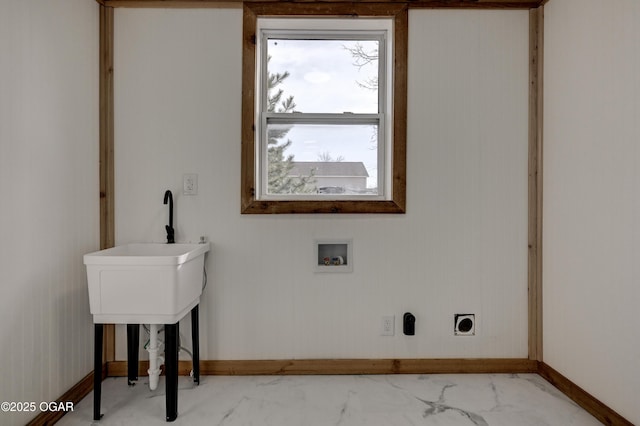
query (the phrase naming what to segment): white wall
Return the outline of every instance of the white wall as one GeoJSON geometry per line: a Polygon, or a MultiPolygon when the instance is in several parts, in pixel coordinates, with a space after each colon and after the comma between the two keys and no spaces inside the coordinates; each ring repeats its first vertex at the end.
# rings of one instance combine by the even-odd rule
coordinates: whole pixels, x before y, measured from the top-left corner
{"type": "MultiPolygon", "coordinates": [[[[115,15],[115,116],[116,242],[163,241],[167,210],[161,201],[165,189],[174,190],[178,241],[195,241],[206,234],[215,246],[208,260],[209,282],[202,305],[201,346],[203,359],[515,357],[527,357],[527,167],[528,11],[410,11],[407,215],[240,215],[241,38],[242,12],[240,8],[196,10],[117,9],[115,15]],[[354,238],[354,272],[345,274],[314,274],[313,241],[318,238],[354,238]],[[453,313],[477,313],[479,334],[475,337],[453,337],[453,313]],[[199,174],[199,195],[182,196],[182,173],[199,174]],[[417,315],[416,337],[402,336],[400,319],[407,310],[417,315]],[[381,315],[396,315],[396,337],[380,337],[381,315]]],[[[125,342],[120,328],[116,357],[126,359],[125,342]]],[[[189,328],[185,320],[183,333],[189,347],[189,328]]]]}
{"type": "Polygon", "coordinates": [[[545,8],[544,225],[544,360],[551,366],[635,424],[640,424],[640,334],[637,327],[637,311],[640,300],[640,46],[640,3],[635,0],[551,0],[545,8]]]}
{"type": "MultiPolygon", "coordinates": [[[[98,7],[95,2],[80,0],[49,1],[45,0],[3,0],[0,4],[0,155],[0,331],[0,401],[50,401],[58,398],[92,370],[93,338],[91,318],[89,314],[86,277],[81,255],[98,248],[98,55],[98,7]]],[[[38,413],[0,413],[0,422],[4,425],[23,424],[38,413]]]]}

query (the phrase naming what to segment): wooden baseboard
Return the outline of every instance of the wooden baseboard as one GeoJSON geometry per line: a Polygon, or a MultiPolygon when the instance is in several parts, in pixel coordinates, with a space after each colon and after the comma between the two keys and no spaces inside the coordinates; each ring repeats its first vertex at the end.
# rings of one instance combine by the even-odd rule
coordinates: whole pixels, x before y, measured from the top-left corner
{"type": "Polygon", "coordinates": [[[605,425],[624,426],[633,426],[633,424],[567,378],[543,362],[540,362],[538,368],[538,374],[554,386],[605,425]]]}
{"type": "Polygon", "coordinates": [[[324,360],[223,361],[207,361],[202,367],[203,374],[222,375],[251,375],[255,374],[286,375],[310,375],[369,374],[398,374],[491,373],[536,372],[536,362],[525,359],[328,359],[324,360]]]}
{"type": "MultiPolygon", "coordinates": [[[[93,383],[94,373],[91,372],[55,401],[63,403],[72,402],[74,406],[93,390],[93,383]]],[[[47,426],[52,425],[59,421],[66,413],[65,411],[59,411],[57,412],[51,411],[42,412],[28,423],[27,426],[47,426]]],[[[102,370],[102,380],[107,376],[107,367],[105,363],[102,370]]]]}
{"type": "MultiPolygon", "coordinates": [[[[451,374],[472,373],[537,373],[537,361],[525,359],[315,359],[311,360],[206,360],[200,362],[200,371],[202,375],[332,375],[355,374],[440,374],[447,373],[451,374]]],[[[127,376],[127,361],[114,361],[108,363],[108,375],[118,377],[127,376]]],[[[188,375],[193,367],[190,361],[179,361],[179,375],[188,375]]],[[[147,375],[148,361],[141,361],[139,369],[139,376],[147,375]]]]}

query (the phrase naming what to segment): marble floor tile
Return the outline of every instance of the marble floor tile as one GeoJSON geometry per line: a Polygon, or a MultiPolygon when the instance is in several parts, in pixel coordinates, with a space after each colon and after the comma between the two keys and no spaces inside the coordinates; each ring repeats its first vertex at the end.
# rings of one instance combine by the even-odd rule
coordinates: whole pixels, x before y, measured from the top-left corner
{"type": "MultiPolygon", "coordinates": [[[[474,426],[588,426],[601,424],[537,374],[475,374],[453,375],[439,374],[432,375],[284,376],[202,376],[200,386],[195,386],[188,377],[180,377],[177,425],[264,426],[409,426],[413,425],[474,426]]],[[[128,387],[126,378],[106,378],[102,388],[102,420],[93,423],[93,393],[74,406],[74,411],[66,415],[58,424],[63,426],[80,425],[165,425],[164,377],[156,390],[149,391],[147,377],[142,377],[136,386],[128,387]]]]}

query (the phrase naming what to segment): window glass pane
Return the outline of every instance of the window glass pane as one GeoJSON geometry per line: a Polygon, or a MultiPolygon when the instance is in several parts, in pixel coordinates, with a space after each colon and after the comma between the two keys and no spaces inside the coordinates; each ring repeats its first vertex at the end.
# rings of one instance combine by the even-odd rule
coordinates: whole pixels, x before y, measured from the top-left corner
{"type": "Polygon", "coordinates": [[[298,40],[272,38],[268,40],[267,60],[267,75],[271,81],[268,85],[270,100],[282,90],[282,95],[269,111],[276,112],[335,113],[351,112],[356,113],[378,113],[378,40],[298,40]],[[288,108],[281,103],[290,97],[294,98],[295,108],[288,108]],[[277,80],[276,76],[284,77],[277,80]]]}
{"type": "Polygon", "coordinates": [[[267,180],[267,193],[272,195],[281,194],[290,194],[329,195],[336,194],[359,195],[378,195],[377,177],[378,173],[378,157],[377,142],[378,126],[373,124],[332,125],[328,124],[269,124],[266,129],[269,140],[267,158],[268,175],[267,180]]]}

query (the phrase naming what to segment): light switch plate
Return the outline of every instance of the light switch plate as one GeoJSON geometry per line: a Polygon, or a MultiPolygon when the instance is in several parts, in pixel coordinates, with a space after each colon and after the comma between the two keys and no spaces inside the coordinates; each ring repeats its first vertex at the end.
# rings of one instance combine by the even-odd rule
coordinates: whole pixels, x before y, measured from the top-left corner
{"type": "Polygon", "coordinates": [[[183,195],[196,195],[198,191],[198,174],[183,174],[183,195]]]}

